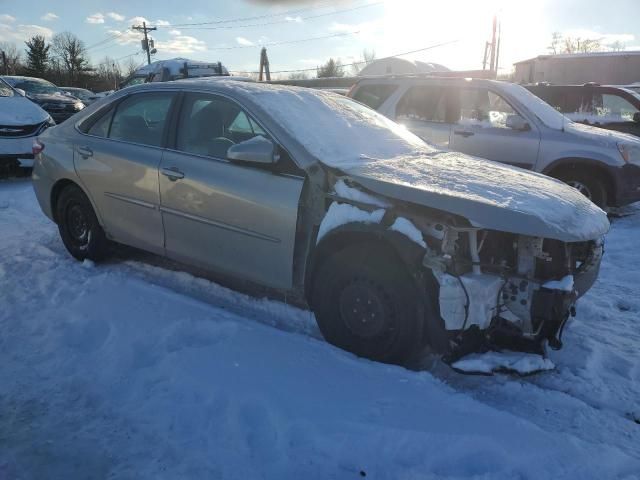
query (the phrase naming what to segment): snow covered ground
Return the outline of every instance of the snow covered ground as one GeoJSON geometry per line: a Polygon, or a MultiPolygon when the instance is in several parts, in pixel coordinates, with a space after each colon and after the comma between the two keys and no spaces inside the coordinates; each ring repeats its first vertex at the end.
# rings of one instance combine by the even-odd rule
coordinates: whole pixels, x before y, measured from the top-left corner
{"type": "Polygon", "coordinates": [[[640,208],[630,209],[631,215],[614,221],[599,281],[579,305],[578,315],[565,333],[565,349],[550,356],[557,369],[525,378],[506,375],[487,377],[461,375],[428,357],[419,373],[360,359],[322,342],[311,314],[278,302],[248,297],[199,278],[132,259],[116,259],[100,266],[72,261],[59,240],[56,228],[40,213],[29,181],[0,181],[0,479],[212,479],[297,478],[454,479],[481,478],[500,479],[638,479],[640,473],[640,208]]]}

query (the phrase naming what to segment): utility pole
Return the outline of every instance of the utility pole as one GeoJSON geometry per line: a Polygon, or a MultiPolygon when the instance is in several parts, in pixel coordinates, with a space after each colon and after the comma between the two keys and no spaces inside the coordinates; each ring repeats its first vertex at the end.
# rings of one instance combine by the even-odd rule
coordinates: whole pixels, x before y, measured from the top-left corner
{"type": "Polygon", "coordinates": [[[142,26],[132,26],[131,29],[139,31],[143,31],[144,35],[144,40],[143,49],[146,51],[147,55],[148,64],[152,63],[151,62],[151,57],[149,41],[147,33],[151,31],[157,30],[157,27],[147,27],[144,21],[142,26]]]}
{"type": "Polygon", "coordinates": [[[488,51],[490,44],[489,42],[485,42],[485,46],[483,60],[482,64],[483,66],[483,71],[486,70],[487,63],[488,57],[488,51]]]}
{"type": "Polygon", "coordinates": [[[493,19],[492,30],[491,50],[490,59],[490,70],[495,76],[496,69],[495,71],[496,63],[496,47],[497,43],[496,40],[497,20],[497,16],[494,15],[493,19]]]}
{"type": "Polygon", "coordinates": [[[259,77],[259,81],[263,81],[263,70],[267,81],[271,81],[270,73],[269,62],[267,54],[267,50],[264,46],[261,51],[260,62],[259,77]]]}
{"type": "Polygon", "coordinates": [[[500,53],[501,33],[501,22],[499,22],[498,25],[498,34],[496,51],[495,68],[495,73],[497,79],[498,71],[499,57],[500,53]]]}

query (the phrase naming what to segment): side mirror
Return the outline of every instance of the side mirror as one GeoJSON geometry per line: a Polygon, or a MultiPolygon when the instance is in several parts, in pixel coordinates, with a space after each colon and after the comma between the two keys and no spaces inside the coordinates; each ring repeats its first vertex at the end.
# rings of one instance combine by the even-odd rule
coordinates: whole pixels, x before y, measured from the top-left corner
{"type": "Polygon", "coordinates": [[[640,112],[635,112],[633,116],[633,121],[636,123],[640,123],[640,112]]]}
{"type": "Polygon", "coordinates": [[[275,146],[273,142],[261,136],[257,136],[237,144],[232,145],[227,151],[227,159],[233,161],[254,163],[267,164],[274,164],[277,160],[275,153],[275,146]]]}
{"type": "Polygon", "coordinates": [[[26,93],[23,89],[17,88],[14,89],[23,97],[26,97],[26,93]]]}
{"type": "Polygon", "coordinates": [[[530,130],[530,126],[528,122],[524,118],[519,115],[509,115],[506,120],[506,127],[518,131],[526,131],[530,130]]]}

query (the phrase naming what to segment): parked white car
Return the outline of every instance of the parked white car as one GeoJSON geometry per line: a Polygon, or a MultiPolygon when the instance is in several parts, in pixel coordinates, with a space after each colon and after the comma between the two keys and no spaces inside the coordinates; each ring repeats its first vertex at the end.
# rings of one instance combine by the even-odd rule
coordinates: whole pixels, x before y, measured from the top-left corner
{"type": "Polygon", "coordinates": [[[34,158],[32,150],[34,139],[47,128],[55,124],[50,115],[35,103],[25,97],[23,93],[15,89],[0,78],[0,171],[5,171],[19,166],[26,167],[32,167],[34,158]]]}

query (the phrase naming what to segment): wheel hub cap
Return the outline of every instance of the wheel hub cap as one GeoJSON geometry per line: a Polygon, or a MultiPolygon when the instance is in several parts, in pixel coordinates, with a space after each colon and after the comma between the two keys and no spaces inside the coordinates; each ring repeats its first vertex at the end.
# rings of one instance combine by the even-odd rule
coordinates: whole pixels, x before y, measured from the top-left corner
{"type": "Polygon", "coordinates": [[[356,335],[362,337],[372,337],[377,335],[382,332],[385,322],[385,310],[379,294],[372,286],[355,283],[347,286],[341,293],[339,302],[340,312],[343,320],[349,329],[356,335]]]}

